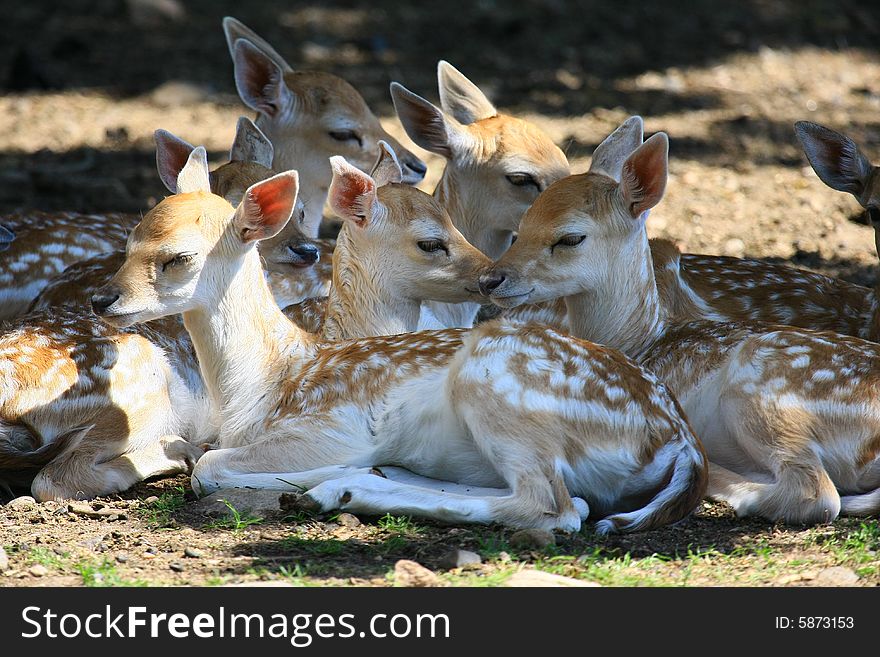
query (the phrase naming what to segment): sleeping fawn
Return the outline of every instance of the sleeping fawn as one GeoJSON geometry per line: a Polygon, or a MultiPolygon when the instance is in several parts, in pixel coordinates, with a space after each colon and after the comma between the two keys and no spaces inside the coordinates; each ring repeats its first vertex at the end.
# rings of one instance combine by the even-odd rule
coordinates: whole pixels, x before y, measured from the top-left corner
{"type": "Polygon", "coordinates": [[[275,164],[277,171],[297,167],[302,188],[300,194],[306,210],[304,228],[306,236],[317,237],[331,174],[328,157],[339,154],[363,171],[370,171],[381,139],[391,144],[403,165],[405,184],[415,184],[422,180],[427,170],[426,165],[386,132],[359,92],[342,78],[324,72],[295,70],[263,39],[236,19],[227,16],[223,21],[223,28],[234,65],[235,84],[242,102],[257,113],[256,124],[275,146],[275,164]]]}
{"type": "MultiPolygon", "coordinates": [[[[190,180],[202,179],[201,189],[162,200],[132,232],[125,262],[103,295],[115,300],[101,309],[103,319],[120,327],[180,312],[193,340],[206,384],[220,417],[220,448],[206,452],[191,476],[194,489],[203,493],[224,485],[269,488],[304,487],[317,508],[416,514],[458,522],[500,522],[508,525],[576,530],[590,513],[600,519],[598,531],[635,531],[679,520],[694,509],[704,490],[706,465],[701,449],[673,400],[654,378],[618,352],[538,327],[517,327],[498,322],[465,333],[452,329],[320,344],[288,321],[271,299],[253,245],[278,233],[290,217],[297,175],[286,172],[251,187],[237,209],[209,192],[204,157],[197,148],[185,169],[190,180]],[[171,258],[177,264],[161,272],[155,265],[171,258]],[[382,466],[386,478],[370,474],[371,466],[382,466]]],[[[388,212],[381,195],[365,195],[358,181],[340,178],[331,193],[371,222],[388,212]]]]}
{"type": "MultiPolygon", "coordinates": [[[[838,514],[871,515],[880,511],[880,401],[875,393],[880,382],[880,345],[838,334],[750,323],[717,323],[703,320],[705,310],[675,269],[658,274],[645,229],[648,213],[663,197],[667,176],[668,137],[659,132],[619,162],[616,157],[596,158],[588,174],[572,176],[550,186],[523,217],[517,242],[481,279],[482,290],[503,307],[564,296],[573,334],[621,349],[659,377],[677,397],[710,458],[709,496],[729,502],[740,515],[757,515],[776,521],[812,523],[832,521],[838,514]]],[[[781,297],[791,297],[793,292],[781,281],[771,289],[781,297]]]]}
{"type": "MultiPolygon", "coordinates": [[[[544,188],[569,173],[569,165],[563,153],[543,131],[527,121],[499,112],[478,87],[446,61],[438,63],[438,81],[442,110],[395,82],[391,86],[391,93],[397,114],[408,135],[419,146],[444,157],[447,161],[442,177],[433,193],[434,197],[447,212],[465,239],[493,260],[498,258],[510,245],[522,214],[544,188]]],[[[479,307],[477,303],[449,304],[429,303],[423,327],[472,327],[479,307]]]]}

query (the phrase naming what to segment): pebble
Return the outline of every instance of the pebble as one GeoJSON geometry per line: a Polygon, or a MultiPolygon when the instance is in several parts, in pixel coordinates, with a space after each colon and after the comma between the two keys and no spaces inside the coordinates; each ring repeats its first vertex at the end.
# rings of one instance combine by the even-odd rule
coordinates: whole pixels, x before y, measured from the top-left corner
{"type": "Polygon", "coordinates": [[[187,547],[184,551],[184,556],[190,558],[194,558],[196,559],[204,557],[204,552],[196,548],[191,547],[187,547]]]}
{"type": "Polygon", "coordinates": [[[820,586],[853,586],[858,582],[859,577],[852,569],[840,566],[835,566],[824,569],[818,573],[814,583],[820,586]]]}
{"type": "Polygon", "coordinates": [[[29,508],[37,504],[36,500],[30,496],[21,496],[14,499],[7,503],[6,507],[9,509],[22,509],[29,508]]]}
{"type": "Polygon", "coordinates": [[[511,546],[522,549],[541,549],[556,544],[555,536],[550,531],[538,529],[524,529],[518,531],[511,535],[509,542],[511,546]]]}
{"type": "Polygon", "coordinates": [[[482,560],[479,554],[464,549],[453,548],[443,555],[438,561],[438,566],[446,570],[450,570],[456,568],[468,569],[477,567],[481,564],[482,560]]]}
{"type": "Polygon", "coordinates": [[[153,504],[159,501],[159,498],[156,496],[150,496],[143,500],[143,504],[153,504]]]}
{"type": "Polygon", "coordinates": [[[29,574],[34,577],[43,577],[49,573],[48,569],[44,565],[36,564],[38,565],[31,566],[28,570],[29,574]]]}
{"type": "Polygon", "coordinates": [[[172,571],[177,572],[182,572],[186,569],[185,568],[182,564],[175,562],[169,563],[169,567],[172,571]]]}
{"type": "Polygon", "coordinates": [[[0,546],[0,572],[7,570],[9,566],[9,562],[7,554],[2,546],[0,546]]]}
{"type": "Polygon", "coordinates": [[[440,585],[440,580],[438,576],[430,570],[415,561],[407,560],[400,560],[396,562],[394,569],[394,580],[396,585],[402,587],[431,587],[440,585]]]}
{"type": "Polygon", "coordinates": [[[124,563],[128,562],[129,558],[127,554],[123,553],[118,553],[115,558],[118,563],[124,563]]]}
{"type": "Polygon", "coordinates": [[[361,521],[357,517],[352,514],[345,512],[339,514],[337,518],[337,522],[344,527],[351,528],[357,527],[361,525],[361,521]]]}
{"type": "Polygon", "coordinates": [[[722,253],[727,256],[736,257],[742,257],[745,253],[745,245],[744,241],[738,238],[732,238],[724,241],[722,248],[722,253]]]}

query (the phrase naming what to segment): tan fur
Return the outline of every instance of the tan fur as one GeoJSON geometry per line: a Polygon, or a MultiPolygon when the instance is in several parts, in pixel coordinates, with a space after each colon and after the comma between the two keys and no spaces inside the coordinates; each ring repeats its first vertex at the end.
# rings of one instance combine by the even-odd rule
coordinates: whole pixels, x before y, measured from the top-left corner
{"type": "MultiPolygon", "coordinates": [[[[493,291],[493,301],[504,306],[565,296],[573,334],[620,348],[658,375],[680,399],[712,462],[709,495],[731,502],[740,514],[764,516],[772,520],[813,523],[833,520],[839,511],[861,515],[880,511],[875,490],[880,486],[880,463],[878,459],[880,347],[870,342],[837,334],[747,323],[734,324],[692,320],[707,317],[703,301],[694,295],[675,263],[679,260],[672,244],[661,242],[649,246],[643,220],[629,215],[621,184],[597,172],[570,177],[551,186],[524,216],[518,240],[487,277],[503,271],[507,279],[493,291]],[[577,246],[550,248],[562,235],[587,235],[577,246]]],[[[662,134],[650,140],[627,160],[640,162],[643,176],[666,176],[664,150],[662,167],[645,163],[644,153],[656,159],[665,142],[662,134]]],[[[797,296],[779,283],[778,290],[786,297],[797,296]]],[[[634,189],[646,189],[641,180],[634,181],[634,189]]]]}

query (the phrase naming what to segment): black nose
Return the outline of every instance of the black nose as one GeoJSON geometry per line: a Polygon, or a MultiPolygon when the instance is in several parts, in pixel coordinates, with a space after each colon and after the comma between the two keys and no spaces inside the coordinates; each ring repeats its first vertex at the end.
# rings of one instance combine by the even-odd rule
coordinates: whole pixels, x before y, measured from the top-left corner
{"type": "Polygon", "coordinates": [[[413,156],[406,159],[405,166],[414,172],[422,176],[426,175],[427,169],[427,165],[420,160],[414,156],[413,156]]]}
{"type": "Polygon", "coordinates": [[[500,286],[506,279],[506,275],[501,272],[493,272],[481,275],[479,282],[479,288],[481,293],[485,296],[490,296],[492,292],[500,286]]]}
{"type": "Polygon", "coordinates": [[[108,308],[116,302],[119,298],[121,294],[111,291],[105,293],[99,292],[91,297],[91,303],[94,312],[99,315],[104,314],[108,308]]]}
{"type": "Polygon", "coordinates": [[[312,264],[319,260],[319,250],[314,244],[306,243],[296,244],[288,245],[289,250],[303,263],[312,264]]]}

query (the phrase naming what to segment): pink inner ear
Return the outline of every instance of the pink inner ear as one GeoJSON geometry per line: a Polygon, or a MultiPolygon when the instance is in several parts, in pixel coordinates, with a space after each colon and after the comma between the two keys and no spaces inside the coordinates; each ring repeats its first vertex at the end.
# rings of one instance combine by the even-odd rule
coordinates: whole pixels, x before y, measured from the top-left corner
{"type": "Polygon", "coordinates": [[[624,185],[624,196],[633,217],[637,218],[657,204],[662,198],[666,185],[665,149],[659,145],[651,145],[647,148],[643,147],[637,151],[626,161],[622,175],[622,181],[624,185]]]}
{"type": "Polygon", "coordinates": [[[260,209],[262,224],[273,225],[281,221],[288,219],[291,213],[294,201],[295,181],[290,177],[283,177],[270,179],[253,188],[250,195],[252,200],[260,209]]]}
{"type": "Polygon", "coordinates": [[[181,140],[177,140],[170,138],[165,138],[158,141],[157,146],[157,164],[161,180],[171,192],[176,192],[177,181],[179,174],[187,162],[190,155],[195,148],[181,140]]]}
{"type": "Polygon", "coordinates": [[[365,213],[364,202],[366,196],[373,191],[372,182],[364,176],[347,173],[335,179],[333,186],[333,197],[331,201],[333,208],[341,214],[353,219],[362,219],[365,213]]]}

